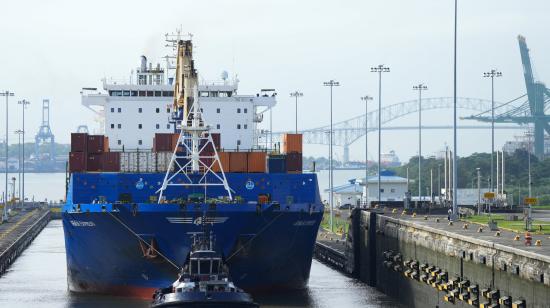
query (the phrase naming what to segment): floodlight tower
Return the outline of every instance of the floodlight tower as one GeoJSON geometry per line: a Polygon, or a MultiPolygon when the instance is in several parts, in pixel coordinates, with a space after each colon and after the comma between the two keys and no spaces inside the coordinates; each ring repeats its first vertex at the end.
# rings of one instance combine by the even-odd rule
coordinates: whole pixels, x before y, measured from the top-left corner
{"type": "Polygon", "coordinates": [[[330,206],[330,225],[331,231],[335,231],[333,229],[333,184],[334,186],[333,179],[333,121],[333,87],[340,86],[339,82],[334,80],[326,81],[322,85],[330,87],[330,121],[329,152],[330,150],[329,157],[329,174],[330,182],[329,180],[330,192],[330,200],[329,198],[330,206]]]}
{"type": "Polygon", "coordinates": [[[490,190],[494,191],[494,179],[493,175],[494,171],[494,128],[495,121],[494,90],[494,77],[501,77],[503,74],[495,69],[493,69],[488,72],[485,72],[483,75],[484,78],[491,78],[491,161],[490,190]]]}
{"type": "Polygon", "coordinates": [[[295,97],[295,133],[298,134],[297,126],[298,120],[298,107],[297,109],[298,103],[298,97],[302,97],[303,95],[304,94],[296,90],[295,92],[290,93],[291,98],[292,97],[295,97]]]}
{"type": "Polygon", "coordinates": [[[380,168],[381,162],[381,106],[382,99],[381,101],[382,87],[382,73],[390,72],[390,68],[381,64],[371,68],[371,72],[378,73],[379,77],[379,81],[378,114],[378,204],[382,203],[381,202],[381,166],[380,168]]]}
{"type": "Polygon", "coordinates": [[[421,146],[422,142],[421,135],[422,109],[421,110],[422,98],[422,91],[424,91],[428,89],[426,85],[425,85],[421,83],[420,84],[413,86],[413,90],[418,91],[419,95],[419,98],[418,103],[419,101],[418,110],[418,187],[419,191],[418,194],[419,198],[419,202],[422,203],[421,196],[421,159],[422,155],[421,146]]]}

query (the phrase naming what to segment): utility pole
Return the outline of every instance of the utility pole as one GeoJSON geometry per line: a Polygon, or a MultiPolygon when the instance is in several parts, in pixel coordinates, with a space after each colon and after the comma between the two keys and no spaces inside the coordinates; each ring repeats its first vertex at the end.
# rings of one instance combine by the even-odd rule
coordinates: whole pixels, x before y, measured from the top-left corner
{"type": "Polygon", "coordinates": [[[303,95],[304,94],[296,90],[295,92],[290,93],[291,98],[292,97],[295,97],[295,133],[298,134],[298,130],[297,128],[298,120],[297,122],[298,116],[298,107],[297,109],[298,103],[298,97],[302,97],[303,95]]]}
{"type": "Polygon", "coordinates": [[[453,174],[453,178],[452,183],[453,187],[452,194],[452,215],[451,220],[456,221],[458,217],[458,210],[456,189],[457,187],[457,0],[455,0],[454,7],[454,67],[453,98],[453,154],[452,166],[453,174]]]}
{"type": "Polygon", "coordinates": [[[418,91],[419,95],[418,104],[418,174],[419,200],[420,204],[422,202],[421,193],[421,161],[422,155],[421,148],[422,140],[421,133],[422,111],[421,107],[422,101],[422,91],[429,89],[424,84],[420,83],[420,84],[413,86],[413,90],[418,91]]]}
{"type": "Polygon", "coordinates": [[[14,133],[18,135],[18,191],[19,203],[21,206],[21,171],[22,167],[21,154],[21,137],[23,133],[23,131],[21,130],[16,130],[14,133]]]}
{"type": "Polygon", "coordinates": [[[378,73],[379,77],[379,81],[378,110],[378,204],[382,203],[381,202],[381,105],[382,99],[381,101],[382,89],[382,73],[390,72],[390,67],[385,67],[382,63],[376,67],[371,67],[371,72],[378,73]]]}
{"type": "Polygon", "coordinates": [[[333,229],[333,179],[334,181],[333,174],[333,87],[340,86],[338,81],[331,80],[322,84],[322,85],[330,87],[330,129],[329,144],[330,142],[329,149],[330,153],[329,162],[330,186],[330,225],[331,231],[335,231],[333,229]]]}
{"type": "Polygon", "coordinates": [[[22,181],[20,181],[20,182],[22,186],[22,201],[24,206],[25,198],[25,110],[30,103],[30,102],[26,100],[22,100],[17,103],[22,105],[22,142],[23,146],[22,151],[22,181]]]}
{"type": "Polygon", "coordinates": [[[366,190],[365,201],[367,208],[368,206],[368,187],[367,189],[368,181],[368,104],[370,100],[373,100],[373,98],[367,95],[360,98],[365,102],[365,186],[366,190]]]}
{"type": "MultiPolygon", "coordinates": [[[[495,111],[494,104],[494,78],[497,77],[501,77],[502,75],[503,74],[495,69],[492,69],[492,70],[483,74],[483,77],[487,78],[491,78],[491,173],[490,177],[491,183],[490,188],[493,193],[494,191],[494,179],[493,181],[494,175],[494,165],[493,161],[494,149],[494,109],[495,111]]],[[[498,192],[498,186],[497,188],[497,194],[498,192]]]]}
{"type": "Polygon", "coordinates": [[[6,130],[5,143],[5,190],[4,209],[2,215],[2,222],[7,221],[8,219],[7,211],[8,209],[8,200],[7,202],[8,196],[8,144],[9,128],[8,123],[9,115],[8,117],[9,111],[9,97],[14,95],[14,93],[7,90],[8,91],[0,92],[0,96],[6,96],[6,111],[5,126],[6,130]]]}
{"type": "Polygon", "coordinates": [[[433,191],[433,169],[430,169],[430,203],[433,204],[433,196],[434,198],[433,191]]]}
{"type": "Polygon", "coordinates": [[[480,167],[476,168],[477,173],[477,177],[478,195],[478,215],[481,215],[481,186],[480,188],[481,183],[480,174],[480,167]]]}
{"type": "Polygon", "coordinates": [[[441,174],[440,170],[441,164],[438,164],[438,199],[441,204],[441,174]]]}

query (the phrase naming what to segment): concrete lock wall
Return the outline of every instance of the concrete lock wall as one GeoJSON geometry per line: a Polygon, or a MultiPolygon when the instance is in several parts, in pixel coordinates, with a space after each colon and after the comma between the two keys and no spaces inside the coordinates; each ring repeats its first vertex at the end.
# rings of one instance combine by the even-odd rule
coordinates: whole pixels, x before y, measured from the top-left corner
{"type": "Polygon", "coordinates": [[[448,291],[441,291],[421,281],[405,277],[403,271],[399,272],[384,265],[385,258],[384,253],[390,250],[401,255],[402,261],[392,263],[397,264],[407,260],[413,260],[440,268],[447,272],[450,279],[456,277],[460,280],[469,280],[472,285],[479,284],[479,290],[487,288],[500,291],[500,297],[511,296],[513,302],[523,298],[526,302],[526,307],[550,307],[550,259],[513,248],[501,246],[469,237],[461,236],[440,230],[422,226],[411,222],[363,211],[360,215],[360,227],[352,226],[359,236],[359,243],[354,243],[359,250],[356,256],[360,261],[355,260],[356,272],[360,279],[379,289],[385,293],[399,300],[408,307],[473,307],[466,302],[457,300],[454,304],[443,300],[448,291]],[[376,223],[376,228],[371,229],[371,223],[376,223]]]}

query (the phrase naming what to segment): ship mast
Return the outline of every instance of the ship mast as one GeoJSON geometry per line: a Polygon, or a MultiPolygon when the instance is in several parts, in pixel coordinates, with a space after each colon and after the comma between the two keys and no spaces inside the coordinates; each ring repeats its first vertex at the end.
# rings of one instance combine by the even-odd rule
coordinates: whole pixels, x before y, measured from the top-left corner
{"type": "Polygon", "coordinates": [[[227,193],[230,200],[232,200],[232,194],[220,161],[216,147],[209,132],[210,128],[204,121],[198,95],[198,75],[194,65],[194,61],[192,56],[193,46],[191,39],[181,40],[179,31],[176,40],[171,40],[167,34],[167,41],[175,45],[177,49],[176,60],[176,70],[173,109],[172,116],[179,131],[179,137],[161,187],[157,192],[159,196],[158,203],[164,203],[164,193],[168,186],[200,186],[205,188],[205,200],[206,198],[206,186],[223,186],[227,193]],[[220,172],[216,173],[211,169],[218,163],[220,172]],[[183,175],[175,181],[177,175],[183,175]],[[213,153],[207,150],[213,149],[213,153]]]}

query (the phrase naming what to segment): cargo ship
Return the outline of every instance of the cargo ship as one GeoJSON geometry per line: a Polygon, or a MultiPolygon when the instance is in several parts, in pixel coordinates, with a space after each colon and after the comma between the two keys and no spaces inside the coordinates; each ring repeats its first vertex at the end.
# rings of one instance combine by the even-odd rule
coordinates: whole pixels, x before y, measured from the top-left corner
{"type": "Polygon", "coordinates": [[[185,263],[191,248],[190,235],[199,233],[206,223],[216,239],[216,250],[222,254],[235,285],[246,290],[296,289],[305,287],[309,277],[315,240],[324,209],[320,197],[316,174],[302,172],[302,136],[298,134],[285,135],[279,147],[259,140],[258,124],[263,121],[263,114],[276,105],[275,90],[263,90],[253,96],[237,94],[238,80],[230,81],[226,72],[218,82],[199,81],[193,57],[193,42],[178,35],[169,39],[176,53],[173,62],[167,61],[165,69],[154,67],[143,56],[132,81],[124,82],[103,80],[103,92],[93,88],[82,88],[82,104],[100,115],[103,134],[72,133],[66,200],[62,211],[67,263],[68,290],[75,292],[101,293],[150,298],[156,289],[170,284],[185,263]]]}

